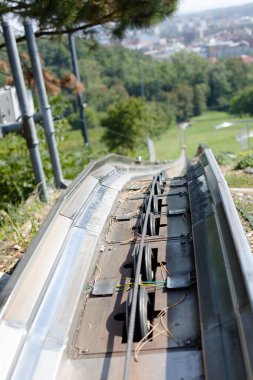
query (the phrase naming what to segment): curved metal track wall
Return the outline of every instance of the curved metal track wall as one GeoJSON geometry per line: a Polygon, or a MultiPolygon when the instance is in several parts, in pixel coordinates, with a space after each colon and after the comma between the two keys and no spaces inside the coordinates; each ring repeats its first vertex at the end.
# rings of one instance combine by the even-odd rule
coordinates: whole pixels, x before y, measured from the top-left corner
{"type": "Polygon", "coordinates": [[[199,296],[204,361],[206,374],[209,379],[219,378],[224,379],[253,379],[253,348],[251,343],[253,338],[253,315],[252,311],[253,283],[253,258],[248,243],[226,182],[210,149],[200,146],[197,157],[188,170],[188,181],[192,218],[192,228],[195,251],[196,272],[199,296]]]}
{"type": "MultiPolygon", "coordinates": [[[[161,165],[141,165],[117,156],[111,156],[90,165],[78,177],[66,191],[53,209],[1,295],[0,336],[0,379],[32,379],[93,378],[95,373],[100,378],[118,378],[123,376],[124,355],[89,358],[75,357],[75,350],[71,351],[70,346],[81,311],[84,288],[94,272],[99,254],[101,240],[119,200],[119,195],[126,184],[133,179],[150,178],[159,171],[166,170],[170,177],[181,175],[186,169],[186,157],[183,149],[181,158],[173,163],[161,165]]],[[[253,261],[251,253],[226,183],[209,148],[201,147],[196,157],[188,164],[187,179],[191,216],[191,235],[193,239],[197,286],[199,302],[202,350],[181,350],[180,362],[177,363],[177,351],[172,347],[169,357],[166,349],[155,352],[147,351],[143,356],[143,364],[135,363],[132,374],[133,378],[169,378],[205,376],[209,378],[224,379],[252,378],[253,354],[251,346],[253,331],[253,261]],[[204,365],[204,373],[202,369],[202,356],[204,365]],[[176,371],[181,368],[181,374],[176,371]]]]}
{"type": "Polygon", "coordinates": [[[85,284],[88,278],[94,270],[96,259],[95,253],[99,243],[106,222],[113,208],[118,194],[126,183],[132,178],[139,176],[152,175],[160,170],[167,169],[181,171],[185,168],[186,159],[183,151],[181,159],[170,164],[160,165],[141,165],[131,160],[112,155],[98,162],[92,164],[84,171],[78,177],[67,190],[52,211],[14,274],[14,277],[3,292],[1,301],[3,305],[0,318],[0,379],[26,379],[37,378],[44,379],[55,378],[61,366],[68,365],[66,349],[73,319],[85,284]]]}

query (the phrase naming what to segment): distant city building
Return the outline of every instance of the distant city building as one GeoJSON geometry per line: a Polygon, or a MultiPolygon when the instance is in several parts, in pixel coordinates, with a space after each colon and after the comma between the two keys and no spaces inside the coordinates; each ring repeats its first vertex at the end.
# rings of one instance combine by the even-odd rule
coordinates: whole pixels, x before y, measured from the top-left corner
{"type": "Polygon", "coordinates": [[[243,63],[248,64],[253,64],[253,56],[246,55],[242,55],[240,58],[243,63]]]}
{"type": "MultiPolygon", "coordinates": [[[[169,59],[174,54],[184,49],[211,60],[214,62],[223,57],[242,57],[243,62],[247,63],[251,63],[250,55],[253,54],[253,6],[250,12],[248,7],[244,9],[243,6],[234,13],[230,9],[217,10],[187,15],[178,15],[163,22],[157,26],[143,31],[129,31],[125,39],[117,42],[127,48],[140,50],[146,55],[161,60],[169,59]]],[[[102,34],[100,35],[102,43],[108,44],[108,40],[107,36],[102,34]]],[[[111,40],[110,44],[114,46],[116,42],[111,40]]]]}
{"type": "Polygon", "coordinates": [[[247,53],[251,50],[253,51],[250,47],[250,44],[246,41],[241,41],[237,42],[231,41],[219,41],[211,40],[209,44],[207,45],[207,49],[208,57],[214,57],[218,58],[225,57],[238,57],[247,53]]]}

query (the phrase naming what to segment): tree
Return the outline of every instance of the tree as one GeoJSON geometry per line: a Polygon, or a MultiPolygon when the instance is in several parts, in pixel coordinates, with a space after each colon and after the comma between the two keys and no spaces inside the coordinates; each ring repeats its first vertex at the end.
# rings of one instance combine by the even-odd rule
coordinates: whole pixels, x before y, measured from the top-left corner
{"type": "Polygon", "coordinates": [[[248,65],[243,62],[240,58],[229,58],[225,60],[224,61],[224,65],[225,64],[229,82],[231,86],[231,90],[233,94],[239,91],[248,86],[250,81],[252,84],[252,76],[253,75],[249,72],[252,71],[251,65],[248,65]],[[251,78],[250,79],[250,74],[251,74],[251,78]]]}
{"type": "Polygon", "coordinates": [[[202,114],[206,109],[206,101],[208,88],[206,84],[197,84],[194,88],[193,106],[194,110],[193,109],[194,116],[198,116],[202,114]]]}
{"type": "Polygon", "coordinates": [[[148,135],[152,137],[159,137],[163,133],[170,128],[171,124],[175,121],[174,107],[166,102],[162,103],[149,101],[150,102],[145,102],[144,115],[145,123],[148,135]]]}
{"type": "Polygon", "coordinates": [[[230,112],[234,114],[240,115],[247,114],[252,116],[253,114],[253,86],[250,86],[241,91],[238,95],[234,96],[231,101],[230,112]]]}
{"type": "Polygon", "coordinates": [[[172,14],[176,9],[178,0],[88,0],[66,0],[62,1],[56,0],[3,0],[0,4],[0,16],[11,13],[17,16],[23,20],[27,17],[35,20],[38,27],[37,36],[49,34],[60,34],[72,32],[79,30],[88,30],[93,27],[110,23],[112,34],[121,37],[127,28],[140,28],[147,27],[155,23],[172,14]]]}
{"type": "Polygon", "coordinates": [[[195,86],[195,85],[208,82],[208,74],[209,62],[205,59],[194,53],[185,51],[184,50],[175,54],[172,58],[172,69],[175,73],[174,77],[175,85],[182,84],[186,84],[190,86],[195,86]]]}
{"type": "Polygon", "coordinates": [[[171,92],[170,96],[170,100],[172,104],[176,109],[176,113],[177,121],[180,122],[188,120],[193,116],[193,90],[190,86],[182,84],[183,85],[179,85],[176,89],[171,92]]]}
{"type": "Polygon", "coordinates": [[[116,153],[125,154],[129,152],[133,152],[144,142],[145,134],[145,123],[142,117],[144,109],[144,102],[142,99],[134,98],[129,98],[127,99],[122,99],[109,108],[107,117],[102,121],[102,125],[107,128],[104,135],[105,141],[110,150],[111,151],[116,153]]]}
{"type": "Polygon", "coordinates": [[[211,67],[209,71],[209,83],[210,91],[208,99],[208,107],[215,107],[219,109],[226,109],[229,105],[231,94],[232,94],[231,85],[229,81],[229,74],[226,67],[224,62],[221,61],[211,67]]]}

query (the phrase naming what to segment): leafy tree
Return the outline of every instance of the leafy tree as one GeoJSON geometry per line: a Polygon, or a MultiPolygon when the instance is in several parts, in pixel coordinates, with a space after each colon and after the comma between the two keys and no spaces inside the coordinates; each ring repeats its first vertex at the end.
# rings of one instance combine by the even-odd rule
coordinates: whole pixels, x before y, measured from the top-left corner
{"type": "Polygon", "coordinates": [[[250,81],[253,85],[253,78],[252,76],[253,72],[252,68],[248,65],[244,63],[238,58],[231,58],[224,60],[224,62],[227,73],[227,77],[231,87],[232,94],[236,93],[244,88],[249,85],[250,81]]]}
{"type": "Polygon", "coordinates": [[[186,84],[192,86],[203,83],[207,83],[208,79],[209,62],[205,59],[194,53],[190,53],[186,51],[182,51],[172,56],[172,66],[171,70],[173,70],[175,74],[174,75],[174,86],[176,86],[180,83],[181,84],[186,84]]]}
{"type": "Polygon", "coordinates": [[[231,113],[239,115],[247,114],[252,116],[253,114],[253,86],[250,86],[241,91],[238,95],[234,96],[231,101],[230,110],[231,113]]]}
{"type": "Polygon", "coordinates": [[[210,91],[208,99],[208,107],[215,107],[219,109],[226,109],[229,105],[231,93],[232,93],[231,84],[229,81],[229,74],[226,67],[224,61],[221,61],[211,67],[209,71],[209,85],[210,91]]]}
{"type": "Polygon", "coordinates": [[[196,84],[198,85],[194,86],[193,93],[194,91],[193,104],[193,110],[194,116],[198,116],[202,114],[206,109],[206,101],[208,88],[206,84],[202,83],[203,84],[196,84]]]}
{"type": "Polygon", "coordinates": [[[178,122],[180,122],[188,120],[193,116],[193,89],[189,85],[181,84],[176,89],[171,92],[170,97],[171,102],[174,106],[176,109],[176,117],[178,122]]]}
{"type": "Polygon", "coordinates": [[[170,128],[170,125],[174,122],[175,116],[173,107],[167,103],[163,102],[164,103],[158,102],[145,102],[145,106],[143,115],[145,121],[147,132],[151,137],[157,137],[170,128]]]}
{"type": "Polygon", "coordinates": [[[134,98],[130,98],[121,100],[109,108],[107,117],[102,122],[102,124],[106,129],[104,136],[106,143],[110,150],[110,151],[122,154],[132,152],[143,143],[145,135],[145,123],[143,119],[144,106],[144,102],[142,99],[134,98]]]}
{"type": "Polygon", "coordinates": [[[87,106],[85,110],[86,114],[86,118],[88,127],[91,128],[95,128],[100,127],[101,120],[100,119],[100,115],[96,110],[95,108],[91,106],[87,106]]]}
{"type": "Polygon", "coordinates": [[[95,26],[111,23],[112,33],[117,36],[121,36],[127,28],[138,28],[147,27],[154,23],[159,21],[165,17],[171,15],[176,8],[178,0],[103,0],[66,0],[62,1],[54,0],[3,0],[0,4],[0,15],[12,13],[22,19],[29,17],[35,20],[38,27],[37,35],[49,35],[66,33],[81,30],[88,30],[95,26]]]}
{"type": "Polygon", "coordinates": [[[104,86],[100,88],[99,93],[97,93],[97,100],[100,104],[97,104],[97,110],[100,112],[106,112],[109,107],[113,104],[121,100],[122,99],[128,98],[128,94],[124,86],[119,85],[115,85],[110,87],[104,86]]]}

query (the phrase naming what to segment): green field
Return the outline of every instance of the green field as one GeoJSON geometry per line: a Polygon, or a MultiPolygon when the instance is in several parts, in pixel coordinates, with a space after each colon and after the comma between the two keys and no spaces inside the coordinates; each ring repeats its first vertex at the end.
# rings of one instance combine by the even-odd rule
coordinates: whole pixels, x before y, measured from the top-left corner
{"type": "MultiPolygon", "coordinates": [[[[62,139],[58,138],[58,143],[59,149],[60,151],[64,151],[66,153],[72,153],[73,151],[77,151],[81,150],[86,149],[84,145],[84,140],[82,134],[80,130],[76,130],[70,129],[71,130],[64,131],[64,134],[62,139]]],[[[90,143],[91,146],[95,153],[96,152],[106,150],[106,147],[103,141],[104,128],[100,128],[89,129],[88,131],[90,143]]]]}
{"type": "MultiPolygon", "coordinates": [[[[24,156],[24,151],[27,153],[25,146],[25,141],[19,137],[12,134],[0,140],[0,166],[4,156],[6,163],[2,162],[2,167],[4,175],[1,181],[6,181],[10,192],[10,197],[13,203],[8,206],[8,214],[3,210],[0,219],[0,241],[7,235],[20,246],[25,247],[29,244],[31,238],[37,230],[39,223],[35,217],[35,208],[39,217],[45,205],[37,201],[37,195],[34,196],[34,205],[25,207],[23,201],[23,197],[17,198],[16,186],[19,192],[23,192],[24,181],[28,181],[25,176],[32,174],[22,166],[29,164],[29,156],[25,161],[24,156]],[[28,236],[23,239],[22,230],[22,225],[29,214],[33,215],[33,223],[32,228],[28,236]],[[17,160],[21,160],[20,172],[16,170],[17,160]],[[22,154],[19,158],[19,150],[22,146],[21,153],[22,154]]],[[[232,118],[228,113],[208,112],[200,117],[192,118],[192,126],[185,131],[185,138],[187,146],[188,156],[192,157],[195,153],[198,147],[199,143],[203,143],[211,147],[215,154],[223,152],[239,153],[240,147],[235,138],[247,124],[250,127],[253,120],[240,119],[232,118]],[[232,127],[216,130],[215,126],[221,124],[226,121],[230,121],[235,123],[232,127]]],[[[82,135],[80,130],[74,130],[69,127],[61,131],[57,130],[57,137],[64,177],[67,178],[74,178],[90,160],[93,160],[108,154],[108,150],[103,140],[104,128],[95,128],[89,130],[90,148],[85,147],[82,135]]],[[[179,156],[181,147],[181,137],[179,128],[174,126],[154,141],[155,145],[157,158],[160,160],[173,160],[179,156]]],[[[226,175],[229,187],[253,187],[253,176],[242,172],[242,171],[233,171],[226,175]]],[[[138,152],[145,160],[147,157],[147,149],[141,147],[138,152]]],[[[52,169],[48,160],[44,162],[44,167],[52,169]]],[[[42,153],[49,153],[45,144],[42,153]]],[[[30,192],[34,185],[32,184],[30,192]]],[[[233,164],[235,167],[236,160],[233,164]]]]}
{"type": "MultiPolygon", "coordinates": [[[[240,146],[235,137],[248,125],[253,130],[253,119],[233,118],[228,113],[220,112],[207,112],[201,116],[192,119],[192,127],[185,129],[185,139],[187,147],[188,156],[192,158],[201,142],[207,145],[216,153],[225,152],[231,152],[236,153],[240,151],[240,146]],[[236,123],[232,127],[215,130],[215,126],[226,122],[236,123]]],[[[181,135],[178,127],[174,125],[165,133],[154,140],[156,155],[159,160],[173,160],[179,156],[181,147],[181,135]]],[[[85,148],[83,138],[80,130],[75,130],[69,129],[62,132],[58,133],[58,144],[60,152],[67,154],[75,152],[87,152],[87,148],[85,148]]],[[[89,129],[90,145],[92,149],[90,153],[90,159],[94,159],[109,153],[103,139],[104,128],[89,129]]],[[[11,137],[4,139],[0,139],[0,154],[6,154],[9,148],[9,144],[7,142],[11,137]]],[[[147,160],[148,155],[146,150],[142,148],[137,153],[147,160]]]]}
{"type": "MultiPolygon", "coordinates": [[[[240,144],[236,141],[236,137],[246,126],[250,127],[253,123],[253,119],[245,119],[233,118],[230,114],[219,112],[207,112],[199,117],[193,118],[191,127],[185,130],[185,140],[187,147],[188,157],[191,158],[196,152],[199,144],[203,143],[209,146],[215,154],[224,152],[239,153],[240,149],[240,144]],[[226,121],[234,123],[231,127],[220,129],[214,127],[226,121]]],[[[90,161],[95,160],[108,154],[109,152],[104,140],[103,136],[105,129],[101,127],[89,129],[90,147],[88,148],[84,146],[84,141],[80,130],[71,129],[70,125],[67,125],[63,128],[56,128],[56,132],[64,178],[73,179],[84,167],[90,161]]],[[[33,187],[33,176],[31,179],[31,169],[25,170],[31,164],[24,139],[11,134],[0,140],[0,159],[2,183],[10,194],[13,191],[12,199],[17,199],[17,192],[23,196],[23,188],[27,187],[27,194],[33,187]]],[[[175,124],[165,133],[154,140],[156,153],[157,158],[161,161],[175,159],[180,156],[181,144],[181,131],[175,124]]],[[[41,140],[40,149],[43,160],[43,164],[49,183],[52,181],[52,169],[50,164],[47,144],[41,140]]],[[[149,158],[145,141],[141,146],[132,153],[132,157],[141,156],[144,160],[149,158]]],[[[225,155],[221,155],[220,163],[226,163],[224,157],[225,155]]],[[[44,134],[41,128],[38,131],[41,138],[44,134]]]]}
{"type": "MultiPolygon", "coordinates": [[[[236,153],[240,151],[240,145],[236,140],[236,136],[247,126],[252,127],[253,131],[253,119],[233,118],[228,113],[220,112],[207,112],[201,116],[192,119],[192,127],[185,129],[185,137],[187,148],[188,156],[191,157],[195,154],[199,144],[202,143],[207,145],[212,149],[214,153],[229,152],[236,153]],[[235,123],[230,127],[216,130],[214,127],[225,122],[235,123]]],[[[155,142],[157,158],[161,160],[174,159],[178,157],[180,153],[181,140],[179,127],[174,126],[159,138],[155,142]]]]}
{"type": "MultiPolygon", "coordinates": [[[[227,152],[238,153],[240,150],[240,145],[236,140],[236,136],[247,126],[252,126],[253,131],[253,119],[245,118],[233,118],[230,114],[223,112],[216,112],[207,112],[201,116],[192,119],[192,127],[185,129],[185,139],[187,147],[188,156],[191,157],[195,154],[199,144],[202,143],[207,145],[216,153],[227,152]],[[216,130],[214,127],[225,122],[235,123],[230,127],[216,130]]],[[[181,134],[178,127],[175,125],[154,141],[157,158],[160,160],[171,160],[175,159],[180,155],[181,145],[181,134]]],[[[64,139],[59,142],[59,150],[68,153],[75,151],[85,149],[80,130],[70,130],[64,133],[64,139]]],[[[104,132],[103,128],[89,129],[89,136],[91,145],[93,152],[91,158],[96,158],[101,154],[107,150],[102,137],[104,132]]],[[[147,159],[147,153],[142,148],[139,153],[145,159],[147,159]]]]}

